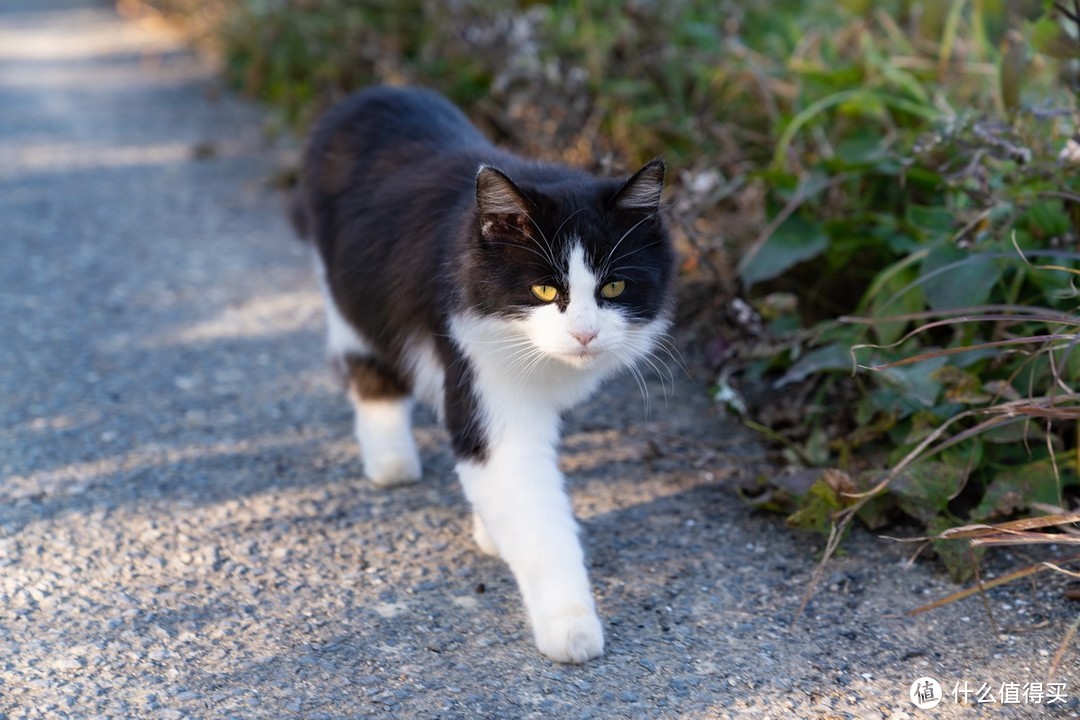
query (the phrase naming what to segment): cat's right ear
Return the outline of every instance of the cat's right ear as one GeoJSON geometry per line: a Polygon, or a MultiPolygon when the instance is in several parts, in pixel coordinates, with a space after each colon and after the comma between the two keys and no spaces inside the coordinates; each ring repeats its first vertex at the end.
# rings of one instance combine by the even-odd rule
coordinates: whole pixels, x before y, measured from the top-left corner
{"type": "Polygon", "coordinates": [[[628,180],[624,184],[615,195],[613,202],[615,208],[629,211],[654,213],[658,211],[662,194],[666,167],[662,159],[655,159],[644,166],[628,180]]]}
{"type": "Polygon", "coordinates": [[[481,233],[485,238],[506,230],[507,226],[514,228],[528,235],[529,219],[533,208],[532,204],[509,177],[492,166],[481,165],[476,176],[476,197],[481,233]]]}

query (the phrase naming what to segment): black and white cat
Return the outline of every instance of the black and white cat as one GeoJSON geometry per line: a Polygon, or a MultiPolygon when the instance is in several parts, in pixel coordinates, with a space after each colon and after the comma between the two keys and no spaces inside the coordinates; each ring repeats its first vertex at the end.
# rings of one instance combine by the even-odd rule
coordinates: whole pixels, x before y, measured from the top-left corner
{"type": "Polygon", "coordinates": [[[452,437],[457,472],[473,511],[475,541],[484,552],[504,558],[516,576],[540,652],[557,661],[581,662],[602,654],[604,643],[571,507],[556,460],[561,414],[593,392],[604,378],[649,356],[671,323],[675,255],[659,210],[665,168],[661,161],[650,162],[627,180],[598,179],[570,168],[525,160],[493,147],[452,103],[428,90],[380,87],[360,91],[329,111],[315,127],[304,157],[293,217],[301,234],[315,243],[317,272],[325,295],[330,358],[345,372],[365,471],[375,485],[390,486],[419,480],[422,472],[410,425],[414,397],[436,409],[452,437]]]}

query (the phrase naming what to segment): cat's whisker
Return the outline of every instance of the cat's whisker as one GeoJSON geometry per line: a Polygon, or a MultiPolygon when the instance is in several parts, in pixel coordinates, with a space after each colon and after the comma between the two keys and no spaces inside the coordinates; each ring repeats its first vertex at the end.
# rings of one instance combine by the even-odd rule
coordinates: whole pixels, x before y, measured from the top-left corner
{"type": "Polygon", "coordinates": [[[662,390],[664,394],[665,406],[666,410],[670,409],[669,402],[675,393],[675,380],[674,373],[664,360],[659,355],[654,352],[650,352],[649,356],[658,363],[663,369],[662,373],[658,368],[657,372],[661,379],[662,390]],[[663,372],[667,373],[667,385],[664,384],[663,372]]]}
{"type": "Polygon", "coordinates": [[[516,337],[505,338],[488,340],[470,339],[469,344],[501,345],[508,347],[524,346],[532,343],[528,338],[516,337]]]}
{"type": "Polygon", "coordinates": [[[526,337],[519,337],[512,343],[503,348],[499,348],[496,352],[501,352],[506,356],[505,360],[508,369],[521,362],[522,358],[527,358],[532,356],[532,354],[540,351],[530,339],[526,337]]]}
{"type": "Polygon", "coordinates": [[[522,376],[517,387],[518,392],[522,389],[537,370],[545,361],[545,357],[539,356],[532,363],[523,370],[522,376]]]}
{"type": "Polygon", "coordinates": [[[556,231],[554,235],[554,240],[557,241],[559,237],[561,231],[566,224],[576,215],[581,212],[586,208],[582,207],[572,213],[565,218],[559,226],[556,231]]]}
{"type": "Polygon", "coordinates": [[[534,359],[543,354],[538,348],[532,347],[528,348],[523,348],[519,350],[507,360],[506,370],[515,371],[519,369],[523,369],[531,365],[534,359]]]}
{"type": "Polygon", "coordinates": [[[658,344],[656,349],[665,352],[688,379],[693,379],[685,359],[679,350],[672,335],[665,333],[656,338],[658,344]]]}
{"type": "Polygon", "coordinates": [[[662,390],[666,397],[670,395],[668,387],[668,382],[670,382],[671,391],[674,391],[674,375],[661,358],[651,351],[642,357],[642,361],[649,365],[656,374],[661,383],[662,390]],[[663,366],[663,371],[659,368],[663,366]]]}
{"type": "Polygon", "coordinates": [[[673,340],[669,341],[665,341],[657,347],[665,352],[688,379],[693,379],[685,360],[681,353],[675,345],[673,340]]]}
{"type": "Polygon", "coordinates": [[[546,257],[548,261],[553,267],[556,266],[554,250],[551,243],[547,238],[540,227],[530,215],[526,214],[525,216],[537,231],[544,243],[546,257]]]}
{"type": "Polygon", "coordinates": [[[605,273],[608,274],[624,270],[638,269],[650,272],[656,269],[652,267],[625,265],[621,264],[626,259],[640,252],[652,249],[657,243],[652,244],[640,247],[616,258],[611,259],[605,267],[605,273]]]}
{"type": "Polygon", "coordinates": [[[634,377],[640,389],[643,399],[643,410],[645,418],[648,419],[651,413],[651,396],[649,392],[648,386],[640,369],[631,363],[628,367],[633,378],[634,377]]]}
{"type": "Polygon", "coordinates": [[[515,389],[515,393],[521,390],[527,381],[541,364],[550,359],[548,355],[538,348],[536,348],[530,357],[530,361],[525,364],[522,368],[518,383],[515,389]]]}
{"type": "Polygon", "coordinates": [[[645,266],[623,265],[617,265],[609,268],[606,274],[616,274],[624,271],[639,270],[645,272],[650,272],[655,269],[645,266]]]}
{"type": "Polygon", "coordinates": [[[662,390],[666,398],[670,393],[668,387],[669,381],[672,391],[674,388],[674,377],[667,365],[652,349],[644,349],[640,356],[639,361],[649,366],[660,382],[662,390]]]}
{"type": "MultiPolygon", "coordinates": [[[[519,342],[524,343],[529,342],[528,338],[521,335],[515,335],[503,338],[498,338],[491,340],[487,340],[470,337],[468,339],[469,344],[476,343],[481,343],[485,344],[494,343],[506,343],[519,342]]],[[[433,337],[448,338],[446,339],[458,340],[458,337],[447,333],[435,333],[433,337]]]]}
{"type": "Polygon", "coordinates": [[[495,246],[504,246],[518,248],[532,253],[543,260],[546,263],[552,263],[552,258],[548,255],[522,244],[496,241],[489,241],[489,244],[495,246]]]}
{"type": "Polygon", "coordinates": [[[661,241],[655,240],[645,244],[628,252],[623,255],[619,256],[619,258],[623,258],[628,257],[644,250],[660,245],[661,241]]]}
{"type": "Polygon", "coordinates": [[[620,245],[632,232],[645,222],[655,217],[656,213],[654,212],[647,215],[640,220],[624,233],[608,253],[603,264],[609,267],[615,252],[620,245]]]}
{"type": "Polygon", "coordinates": [[[532,363],[539,351],[536,347],[524,347],[516,350],[504,359],[504,366],[505,370],[511,373],[515,373],[519,372],[532,363]]]}
{"type": "Polygon", "coordinates": [[[634,359],[624,350],[613,347],[612,351],[634,379],[637,384],[643,400],[643,411],[646,418],[648,417],[651,409],[651,402],[648,391],[647,385],[640,371],[636,366],[634,359]]]}

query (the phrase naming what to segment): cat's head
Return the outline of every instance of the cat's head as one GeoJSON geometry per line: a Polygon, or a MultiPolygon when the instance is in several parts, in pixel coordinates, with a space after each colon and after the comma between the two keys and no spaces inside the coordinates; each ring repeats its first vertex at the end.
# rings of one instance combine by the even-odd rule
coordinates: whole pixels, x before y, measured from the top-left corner
{"type": "Polygon", "coordinates": [[[515,179],[491,166],[481,166],[476,179],[477,214],[466,292],[471,311],[520,341],[517,358],[550,357],[573,367],[605,369],[632,364],[649,353],[670,323],[675,254],[660,211],[665,168],[663,162],[655,159],[626,180],[602,180],[569,171],[524,171],[515,179]]]}

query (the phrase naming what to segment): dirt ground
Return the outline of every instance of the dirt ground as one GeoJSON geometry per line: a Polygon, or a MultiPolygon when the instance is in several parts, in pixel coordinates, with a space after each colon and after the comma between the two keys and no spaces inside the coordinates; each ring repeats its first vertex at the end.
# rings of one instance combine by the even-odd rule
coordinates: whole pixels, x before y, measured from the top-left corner
{"type": "MultiPolygon", "coordinates": [[[[823,541],[787,529],[780,518],[750,514],[730,483],[768,467],[758,441],[711,404],[705,385],[685,375],[649,376],[650,410],[629,377],[614,382],[569,418],[563,455],[607,637],[607,655],[584,666],[557,666],[536,653],[507,567],[475,550],[442,430],[426,418],[418,431],[427,474],[417,486],[382,492],[365,483],[352,438],[350,408],[323,362],[320,300],[302,249],[290,236],[278,196],[267,184],[282,158],[263,138],[263,112],[222,93],[210,69],[167,32],[119,19],[108,4],[94,0],[7,0],[0,16],[0,717],[223,717],[754,718],[1080,717],[1080,664],[1074,643],[1051,686],[1046,671],[1077,605],[1062,598],[1063,578],[1006,586],[988,594],[1000,632],[995,635],[978,598],[908,619],[902,613],[955,590],[935,562],[906,563],[911,547],[855,531],[800,620],[791,625],[823,541]],[[936,678],[944,698],[935,709],[919,710],[908,696],[914,682],[936,678]]],[[[990,577],[1026,562],[1005,551],[988,559],[990,577]]]]}

